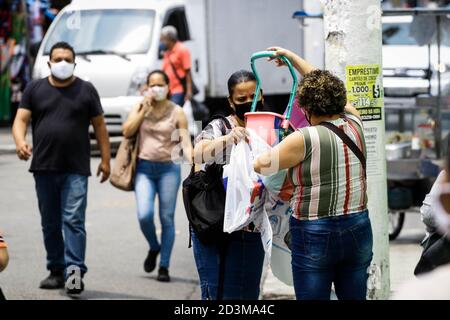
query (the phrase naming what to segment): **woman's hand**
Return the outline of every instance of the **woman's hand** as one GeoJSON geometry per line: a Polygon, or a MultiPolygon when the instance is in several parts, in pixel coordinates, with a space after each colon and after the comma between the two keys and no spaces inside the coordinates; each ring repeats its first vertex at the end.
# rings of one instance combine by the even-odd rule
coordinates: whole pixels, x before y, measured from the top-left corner
{"type": "Polygon", "coordinates": [[[232,129],[232,130],[226,137],[227,145],[228,143],[232,143],[236,144],[243,140],[245,140],[247,143],[249,135],[247,131],[244,127],[236,127],[232,129]]]}
{"type": "Polygon", "coordinates": [[[303,76],[312,71],[316,69],[306,61],[299,56],[293,52],[287,49],[276,46],[268,47],[267,51],[274,51],[275,56],[267,59],[270,61],[275,60],[276,65],[280,67],[286,65],[283,60],[280,59],[279,56],[285,56],[292,64],[295,69],[303,76]]]}
{"type": "Polygon", "coordinates": [[[146,116],[147,116],[152,112],[153,108],[154,101],[153,94],[150,94],[143,99],[140,103],[135,106],[129,114],[127,119],[124,123],[122,127],[122,132],[125,137],[129,138],[136,134],[146,116]]]}
{"type": "Polygon", "coordinates": [[[296,54],[289,50],[281,47],[273,46],[275,47],[270,47],[266,50],[269,51],[274,51],[275,56],[273,57],[269,57],[267,61],[271,61],[275,60],[276,65],[279,67],[285,66],[286,64],[284,61],[277,57],[281,56],[285,56],[286,58],[292,62],[293,62],[293,57],[297,55],[296,54]]]}
{"type": "Polygon", "coordinates": [[[142,102],[142,111],[145,116],[146,116],[152,112],[154,106],[153,105],[155,101],[151,92],[149,95],[145,96],[142,102]]]}

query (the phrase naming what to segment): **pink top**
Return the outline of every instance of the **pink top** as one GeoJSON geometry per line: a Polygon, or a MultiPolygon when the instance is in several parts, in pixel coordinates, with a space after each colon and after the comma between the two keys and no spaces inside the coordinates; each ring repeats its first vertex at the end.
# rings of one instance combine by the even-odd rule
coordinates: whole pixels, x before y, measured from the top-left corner
{"type": "Polygon", "coordinates": [[[138,157],[141,159],[158,162],[167,162],[177,159],[172,159],[172,152],[174,148],[179,142],[176,134],[177,126],[177,120],[176,116],[177,106],[173,102],[168,101],[165,113],[159,119],[155,119],[152,114],[146,115],[144,120],[139,130],[139,153],[138,157]]]}

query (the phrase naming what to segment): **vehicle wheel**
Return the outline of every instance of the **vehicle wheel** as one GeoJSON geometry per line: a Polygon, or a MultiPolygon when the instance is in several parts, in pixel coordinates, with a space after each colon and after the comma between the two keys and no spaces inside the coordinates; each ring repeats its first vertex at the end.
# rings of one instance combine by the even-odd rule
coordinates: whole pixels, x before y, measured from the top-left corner
{"type": "Polygon", "coordinates": [[[405,216],[405,212],[397,212],[389,210],[389,240],[393,240],[397,238],[400,233],[402,228],[404,224],[405,216]]]}

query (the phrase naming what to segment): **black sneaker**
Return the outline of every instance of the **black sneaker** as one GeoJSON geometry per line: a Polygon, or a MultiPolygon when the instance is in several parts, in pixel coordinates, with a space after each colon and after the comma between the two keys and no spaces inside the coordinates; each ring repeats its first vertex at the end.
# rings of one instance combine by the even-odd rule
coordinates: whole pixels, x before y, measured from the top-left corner
{"type": "Polygon", "coordinates": [[[155,268],[156,267],[156,263],[157,257],[160,251],[161,250],[150,250],[148,253],[147,257],[144,262],[144,271],[148,273],[152,272],[155,268]]]}
{"type": "Polygon", "coordinates": [[[69,295],[77,295],[81,294],[84,290],[84,283],[82,279],[79,275],[74,274],[70,276],[69,276],[66,281],[65,286],[66,293],[69,295]]]}
{"type": "Polygon", "coordinates": [[[49,276],[43,280],[41,281],[40,286],[41,289],[60,289],[64,288],[64,271],[56,270],[51,270],[49,276]]]}
{"type": "Polygon", "coordinates": [[[170,282],[169,270],[168,269],[164,267],[160,267],[158,273],[158,275],[157,280],[163,282],[170,282]]]}

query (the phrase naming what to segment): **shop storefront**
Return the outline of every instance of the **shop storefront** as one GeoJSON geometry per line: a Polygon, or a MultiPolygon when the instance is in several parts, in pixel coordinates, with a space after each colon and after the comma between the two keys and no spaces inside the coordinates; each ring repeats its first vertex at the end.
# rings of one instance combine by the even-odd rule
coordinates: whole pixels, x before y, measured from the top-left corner
{"type": "Polygon", "coordinates": [[[21,98],[24,88],[31,78],[31,70],[34,58],[45,33],[48,27],[58,11],[71,2],[70,0],[57,0],[53,1],[45,0],[0,0],[0,125],[9,125],[13,119],[21,98]]]}

